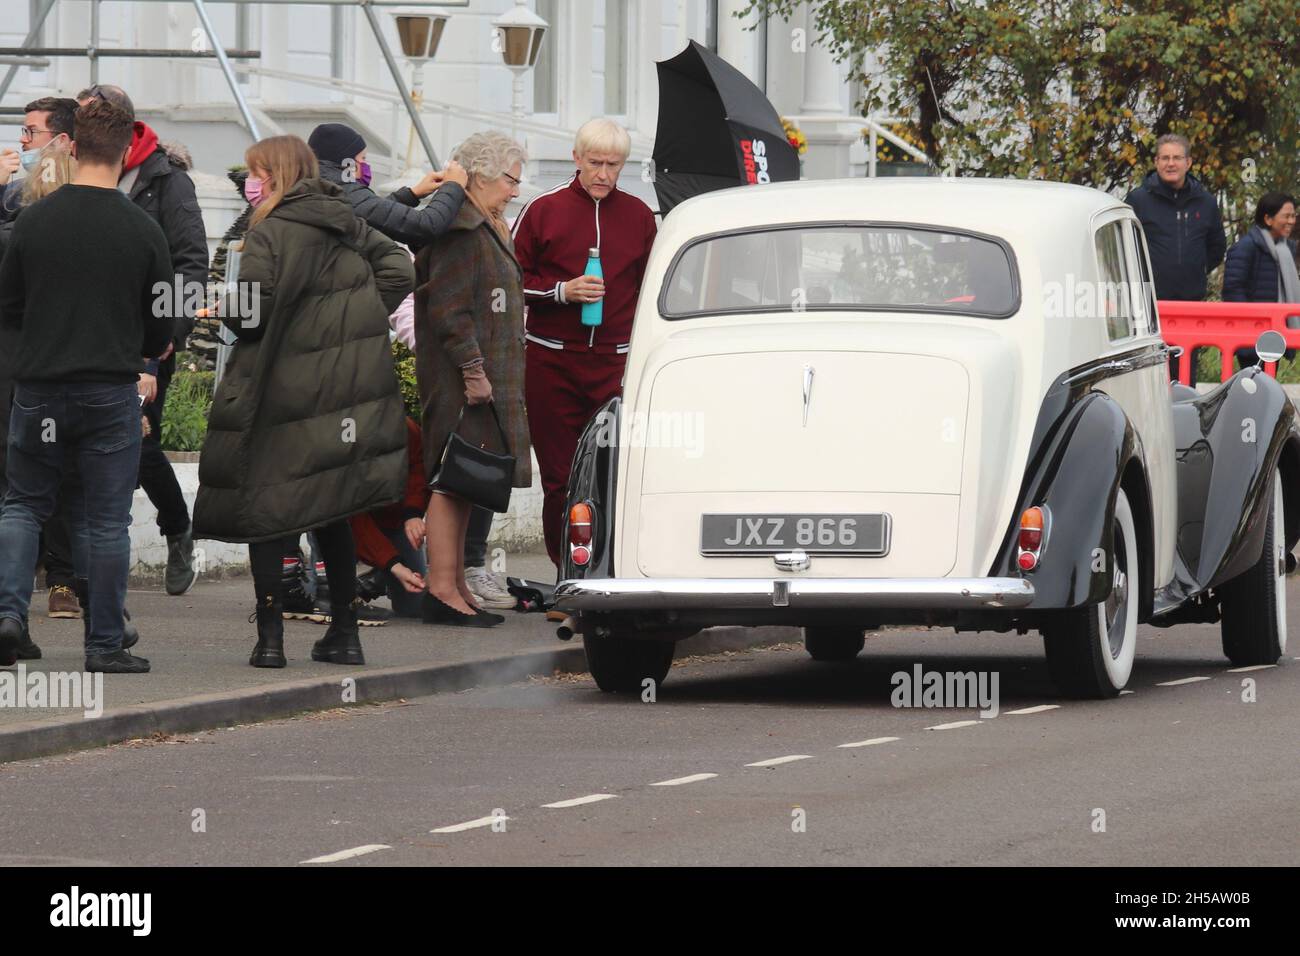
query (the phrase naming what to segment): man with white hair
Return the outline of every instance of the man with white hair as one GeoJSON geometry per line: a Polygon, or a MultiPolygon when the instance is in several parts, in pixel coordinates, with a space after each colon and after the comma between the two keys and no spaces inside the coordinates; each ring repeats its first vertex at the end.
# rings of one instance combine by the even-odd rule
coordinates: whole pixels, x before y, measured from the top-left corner
{"type": "Polygon", "coordinates": [[[527,315],[525,392],[530,431],[541,474],[544,494],[543,527],[549,557],[558,567],[561,563],[566,489],[572,460],[582,430],[600,406],[619,394],[637,299],[656,230],[654,214],[643,201],[617,188],[618,177],[631,151],[631,138],[624,128],[610,119],[592,119],[578,129],[573,154],[577,170],[572,179],[532,199],[519,214],[512,229],[516,254],[523,271],[527,315]],[[602,301],[601,325],[585,327],[581,322],[582,304],[602,301]],[[591,248],[599,249],[603,278],[584,274],[591,248]]]}

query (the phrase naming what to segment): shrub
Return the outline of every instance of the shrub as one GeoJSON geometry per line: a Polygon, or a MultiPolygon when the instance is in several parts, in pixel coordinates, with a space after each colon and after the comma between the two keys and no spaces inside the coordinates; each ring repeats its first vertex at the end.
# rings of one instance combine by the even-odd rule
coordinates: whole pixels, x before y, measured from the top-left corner
{"type": "Polygon", "coordinates": [[[165,450],[180,451],[200,451],[205,437],[214,388],[214,373],[205,371],[194,371],[181,367],[176,372],[168,390],[162,421],[162,445],[165,450]]]}
{"type": "Polygon", "coordinates": [[[414,354],[401,342],[395,340],[392,344],[393,356],[402,396],[407,410],[407,414],[419,422],[421,418],[421,407],[419,391],[416,376],[416,362],[414,354]]]}

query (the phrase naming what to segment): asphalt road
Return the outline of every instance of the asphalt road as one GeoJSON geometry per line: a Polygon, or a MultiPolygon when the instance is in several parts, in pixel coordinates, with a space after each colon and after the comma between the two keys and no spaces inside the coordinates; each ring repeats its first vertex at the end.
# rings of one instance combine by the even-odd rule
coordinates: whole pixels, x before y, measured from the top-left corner
{"type": "Polygon", "coordinates": [[[1037,637],[889,631],[871,637],[863,654],[851,664],[815,664],[795,645],[678,663],[653,703],[604,695],[583,675],[483,689],[0,766],[0,863],[307,865],[821,864],[1276,865],[1300,862],[1300,826],[1295,811],[1300,782],[1296,727],[1300,725],[1300,629],[1293,614],[1289,651],[1280,666],[1238,674],[1220,656],[1217,627],[1143,628],[1130,694],[1105,702],[1061,701],[1049,685],[1037,637]],[[920,663],[927,670],[997,672],[1001,712],[985,720],[972,711],[892,707],[891,675],[920,663]]]}

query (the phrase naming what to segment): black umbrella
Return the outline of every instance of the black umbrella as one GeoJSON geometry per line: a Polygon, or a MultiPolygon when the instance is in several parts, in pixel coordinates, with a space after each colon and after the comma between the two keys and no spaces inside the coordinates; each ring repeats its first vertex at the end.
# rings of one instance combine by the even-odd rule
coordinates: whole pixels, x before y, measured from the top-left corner
{"type": "Polygon", "coordinates": [[[657,63],[660,93],[658,122],[653,156],[655,189],[663,215],[686,198],[710,191],[740,185],[799,179],[798,153],[788,142],[778,114],[760,89],[735,68],[694,40],[685,50],[673,58],[657,63]]]}

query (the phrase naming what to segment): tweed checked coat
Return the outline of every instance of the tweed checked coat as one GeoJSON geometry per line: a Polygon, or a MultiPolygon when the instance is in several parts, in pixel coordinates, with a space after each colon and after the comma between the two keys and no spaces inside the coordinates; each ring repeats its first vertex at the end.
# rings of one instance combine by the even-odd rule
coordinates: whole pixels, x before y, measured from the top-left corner
{"type": "MultiPolygon", "coordinates": [[[[514,487],[531,486],[531,455],[524,399],[524,303],[521,271],[510,239],[503,239],[471,202],[464,203],[448,231],[421,249],[416,261],[415,327],[417,379],[421,395],[425,473],[430,481],[436,475],[445,445],[465,403],[461,367],[480,357],[493,391],[493,400],[516,461],[514,487]]],[[[501,439],[487,405],[468,407],[459,434],[465,439],[501,452],[501,439]]]]}

